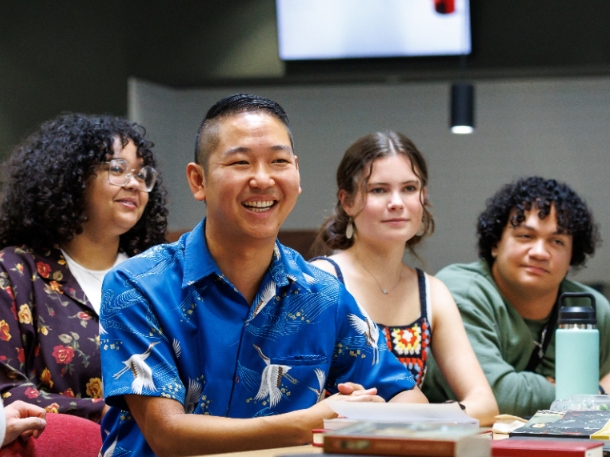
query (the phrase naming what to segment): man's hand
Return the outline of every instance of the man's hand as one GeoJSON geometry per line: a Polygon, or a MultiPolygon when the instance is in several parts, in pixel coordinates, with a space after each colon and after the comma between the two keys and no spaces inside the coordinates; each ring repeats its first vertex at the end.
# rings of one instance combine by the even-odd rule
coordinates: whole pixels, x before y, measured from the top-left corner
{"type": "Polygon", "coordinates": [[[19,437],[26,440],[31,437],[38,438],[46,426],[46,413],[44,409],[35,405],[29,404],[18,400],[4,407],[4,412],[6,420],[6,432],[2,446],[10,443],[19,437]]]}
{"type": "Polygon", "coordinates": [[[343,401],[370,402],[386,402],[383,398],[377,395],[377,389],[373,387],[373,388],[366,389],[361,385],[354,383],[349,382],[338,384],[339,393],[331,396],[326,400],[343,401]]]}

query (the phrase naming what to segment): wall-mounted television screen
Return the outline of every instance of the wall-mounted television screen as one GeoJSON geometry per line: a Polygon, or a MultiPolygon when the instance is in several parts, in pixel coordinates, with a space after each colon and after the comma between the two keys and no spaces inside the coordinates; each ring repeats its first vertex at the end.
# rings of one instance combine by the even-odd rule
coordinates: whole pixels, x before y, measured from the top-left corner
{"type": "Polygon", "coordinates": [[[453,55],[471,54],[471,44],[469,0],[276,0],[278,31],[279,55],[282,60],[310,60],[453,55]]]}

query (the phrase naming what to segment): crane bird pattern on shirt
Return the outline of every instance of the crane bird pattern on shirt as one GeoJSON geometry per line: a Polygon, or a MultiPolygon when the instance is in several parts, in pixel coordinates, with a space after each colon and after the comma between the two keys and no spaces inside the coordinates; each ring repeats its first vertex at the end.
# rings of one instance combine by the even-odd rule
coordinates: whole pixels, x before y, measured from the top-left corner
{"type": "MultiPolygon", "coordinates": [[[[302,323],[296,316],[307,316],[308,322],[315,322],[320,317],[333,300],[321,301],[314,298],[310,300],[292,300],[290,296],[283,297],[284,304],[278,316],[277,309],[267,310],[267,305],[278,297],[278,284],[271,278],[261,289],[254,301],[251,313],[246,320],[245,332],[279,343],[283,337],[291,335],[300,331],[302,323]]],[[[300,381],[290,372],[295,368],[285,361],[275,363],[265,354],[260,346],[253,344],[254,348],[265,364],[261,371],[238,365],[238,376],[255,394],[252,399],[263,404],[266,409],[276,407],[287,395],[287,387],[282,387],[286,383],[296,385],[300,381]]],[[[155,386],[155,376],[163,378],[163,367],[150,367],[147,361],[154,348],[161,341],[156,341],[149,344],[144,352],[134,354],[122,362],[125,366],[113,375],[114,380],[119,378],[129,371],[132,375],[131,392],[140,395],[145,391],[157,392],[162,381],[158,378],[159,385],[155,386]]],[[[351,313],[347,315],[347,321],[355,333],[344,343],[365,358],[365,354],[361,349],[368,346],[371,351],[371,365],[379,363],[379,328],[362,308],[358,306],[360,315],[351,313]]],[[[198,405],[205,386],[199,382],[202,378],[197,380],[190,379],[186,380],[185,412],[193,413],[198,405]]],[[[323,400],[328,373],[319,367],[311,366],[316,384],[305,387],[316,395],[316,401],[323,400]]],[[[132,297],[121,297],[114,309],[109,310],[109,315],[118,312],[131,302],[132,297]]],[[[174,338],[172,346],[175,357],[180,358],[182,350],[180,341],[174,338]]],[[[303,277],[309,285],[326,278],[316,277],[304,273],[303,277]]],[[[155,274],[161,273],[167,266],[167,261],[158,263],[155,268],[155,274]]],[[[312,377],[301,369],[299,374],[306,376],[311,384],[312,377]]],[[[154,329],[159,325],[155,318],[151,324],[154,329]]],[[[124,295],[137,295],[136,291],[128,291],[124,295]]],[[[154,249],[143,255],[154,256],[154,249]]],[[[273,254],[279,259],[277,247],[273,254]]],[[[293,281],[297,278],[288,276],[288,281],[293,281]]],[[[188,302],[196,301],[190,296],[188,302]]]]}

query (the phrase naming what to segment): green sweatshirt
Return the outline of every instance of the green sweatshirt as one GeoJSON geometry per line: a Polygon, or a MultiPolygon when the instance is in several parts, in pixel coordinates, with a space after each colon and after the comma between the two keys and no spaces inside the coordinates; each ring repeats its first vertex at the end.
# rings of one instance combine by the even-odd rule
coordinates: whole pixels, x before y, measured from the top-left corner
{"type": "MultiPolygon", "coordinates": [[[[454,264],[443,269],[435,276],[447,285],[459,308],[470,342],[495,395],[501,414],[511,414],[522,417],[533,415],[537,410],[548,409],[555,398],[555,387],[544,378],[548,377],[555,378],[555,337],[551,339],[547,351],[534,372],[524,371],[535,347],[534,341],[538,341],[545,322],[523,319],[508,301],[502,297],[496,286],[486,262],[480,261],[469,264],[454,264]]],[[[560,285],[560,292],[591,292],[595,297],[597,308],[597,327],[600,333],[600,379],[610,371],[610,303],[602,294],[582,284],[565,279],[560,285]]],[[[431,402],[440,402],[456,398],[430,354],[428,369],[422,390],[431,402]]]]}

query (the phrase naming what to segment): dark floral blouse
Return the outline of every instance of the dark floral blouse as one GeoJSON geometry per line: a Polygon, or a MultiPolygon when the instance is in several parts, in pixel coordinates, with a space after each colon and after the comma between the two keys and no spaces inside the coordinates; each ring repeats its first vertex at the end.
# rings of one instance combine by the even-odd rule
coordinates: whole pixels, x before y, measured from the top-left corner
{"type": "Polygon", "coordinates": [[[49,412],[69,413],[99,422],[103,406],[100,359],[99,318],[76,280],[72,275],[60,250],[56,248],[34,253],[28,246],[8,247],[0,251],[0,392],[6,405],[19,399],[42,406],[49,412]]]}

